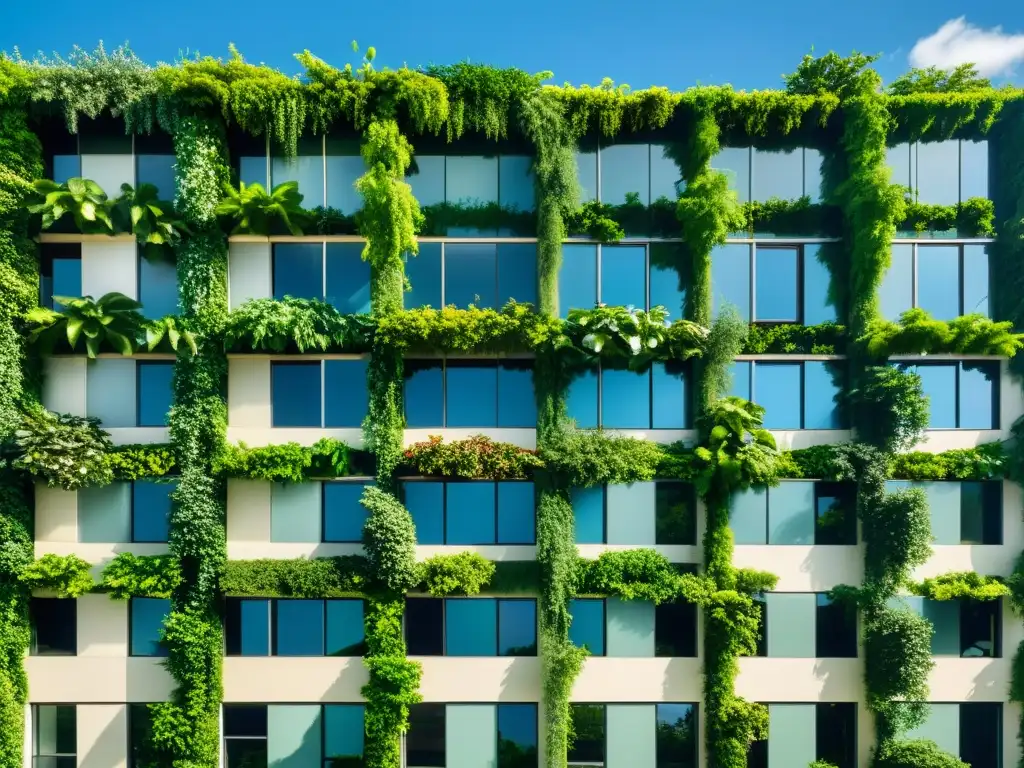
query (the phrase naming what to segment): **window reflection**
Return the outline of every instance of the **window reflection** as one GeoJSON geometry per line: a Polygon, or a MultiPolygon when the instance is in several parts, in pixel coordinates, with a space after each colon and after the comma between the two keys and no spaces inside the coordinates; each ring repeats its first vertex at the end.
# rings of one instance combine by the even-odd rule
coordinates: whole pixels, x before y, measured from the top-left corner
{"type": "Polygon", "coordinates": [[[324,426],[328,428],[355,428],[361,426],[367,414],[368,404],[368,391],[366,386],[369,358],[325,360],[323,373],[324,381],[324,426]]]}
{"type": "Polygon", "coordinates": [[[492,599],[466,598],[451,598],[445,600],[445,651],[447,656],[497,656],[497,601],[492,599]]]}
{"type": "Polygon", "coordinates": [[[522,600],[498,600],[498,656],[513,656],[536,655],[537,649],[536,643],[537,633],[536,600],[529,599],[522,600]]]}
{"type": "Polygon", "coordinates": [[[588,766],[588,768],[601,768],[605,765],[606,731],[605,706],[601,704],[574,704],[570,705],[571,726],[574,737],[568,751],[568,764],[575,766],[588,766]]]}
{"type": "Polygon", "coordinates": [[[627,370],[617,370],[605,368],[601,373],[601,425],[606,428],[635,429],[645,429],[650,427],[650,376],[635,373],[627,370]]]}
{"type": "Polygon", "coordinates": [[[406,181],[410,184],[414,196],[422,207],[440,204],[445,202],[445,156],[415,155],[406,181]]]}
{"type": "Polygon", "coordinates": [[[803,153],[801,149],[776,151],[753,149],[753,200],[764,201],[774,198],[785,200],[793,200],[802,197],[804,193],[804,174],[803,153]]]}
{"type": "Polygon", "coordinates": [[[750,200],[751,175],[750,171],[751,161],[751,147],[722,147],[718,153],[711,159],[711,168],[725,172],[729,180],[729,188],[737,192],[739,202],[746,202],[750,200]]]}
{"type": "Polygon", "coordinates": [[[362,543],[362,531],[369,511],[359,502],[366,487],[374,484],[370,482],[347,482],[339,481],[323,483],[323,524],[324,528],[323,541],[328,542],[351,543],[362,543]]]}
{"type": "Polygon", "coordinates": [[[445,272],[445,304],[466,307],[472,305],[482,308],[495,308],[497,293],[497,246],[493,244],[457,244],[447,243],[444,248],[445,272]]]}
{"type": "Polygon", "coordinates": [[[959,141],[954,140],[917,143],[917,194],[920,201],[932,204],[955,205],[960,202],[959,185],[959,141]]]}
{"type": "Polygon", "coordinates": [[[537,249],[534,243],[502,243],[497,245],[497,288],[498,294],[496,306],[500,308],[511,300],[521,303],[537,304],[537,249]]]}
{"type": "Polygon", "coordinates": [[[736,308],[742,320],[750,321],[750,268],[751,246],[744,244],[727,244],[713,249],[711,256],[711,277],[713,297],[713,311],[716,315],[724,305],[730,305],[736,308]]]}
{"type": "Polygon", "coordinates": [[[895,244],[891,246],[891,265],[884,275],[878,293],[878,297],[881,313],[886,319],[895,320],[904,312],[913,306],[913,245],[895,244]]]}
{"type": "Polygon", "coordinates": [[[275,299],[281,300],[287,297],[310,299],[323,299],[323,272],[324,268],[323,255],[324,247],[322,243],[290,243],[273,245],[273,291],[275,299]]]}
{"type": "MultiPolygon", "coordinates": [[[[157,189],[157,195],[158,199],[169,202],[174,200],[176,193],[175,168],[175,154],[136,154],[136,188],[145,183],[154,185],[157,189]]],[[[108,196],[113,197],[114,195],[108,192],[108,196]]]]}
{"type": "Polygon", "coordinates": [[[275,613],[274,656],[324,656],[324,604],[322,600],[287,599],[274,601],[273,606],[275,613]]]}
{"type": "Polygon", "coordinates": [[[161,482],[140,479],[132,482],[132,542],[166,542],[168,538],[168,530],[171,507],[171,495],[176,488],[178,482],[161,482]]]}
{"type": "Polygon", "coordinates": [[[611,306],[631,306],[643,309],[646,305],[646,250],[644,246],[604,246],[601,250],[601,303],[611,306]]]}
{"type": "Polygon", "coordinates": [[[683,318],[686,295],[685,287],[682,283],[683,279],[675,265],[679,262],[679,250],[682,246],[677,243],[650,243],[649,286],[649,307],[663,306],[668,312],[670,321],[683,318]]]}
{"type": "Polygon", "coordinates": [[[446,155],[445,198],[448,203],[467,205],[481,205],[498,202],[498,158],[494,157],[446,155]]]}
{"type": "Polygon", "coordinates": [[[168,414],[172,404],[172,386],[174,362],[139,362],[137,364],[138,386],[138,403],[137,426],[144,427],[163,427],[167,425],[168,414]]]}
{"type": "Polygon", "coordinates": [[[498,743],[497,750],[498,768],[527,768],[538,764],[538,730],[537,713],[538,709],[536,704],[500,704],[496,706],[497,714],[498,743]]]}
{"type": "Polygon", "coordinates": [[[697,758],[698,729],[694,704],[656,704],[657,725],[656,738],[657,768],[696,768],[697,758]]]}
{"type": "MultiPolygon", "coordinates": [[[[176,264],[171,260],[147,258],[140,252],[138,259],[138,297],[142,307],[140,313],[148,319],[158,319],[168,315],[179,315],[177,271],[176,264]]],[[[80,269],[80,262],[75,262],[75,266],[80,269]]]]}
{"type": "Polygon", "coordinates": [[[450,427],[467,427],[497,424],[497,363],[483,365],[467,361],[449,361],[446,367],[445,383],[446,425],[450,427]]]}
{"type": "Polygon", "coordinates": [[[472,545],[494,543],[496,536],[496,500],[494,483],[474,482],[448,483],[446,488],[445,519],[446,533],[445,543],[452,545],[472,545]]]}
{"type": "Polygon", "coordinates": [[[840,390],[837,381],[840,372],[835,365],[827,362],[808,361],[804,363],[804,429],[842,429],[837,401],[840,390]]]}
{"type": "Polygon", "coordinates": [[[321,423],[321,366],[319,362],[276,362],[271,362],[271,406],[273,427],[319,427],[321,423]]]}
{"type": "Polygon", "coordinates": [[[403,399],[407,428],[444,426],[444,383],[442,361],[418,361],[406,360],[404,368],[404,395],[403,399]]]}
{"type": "Polygon", "coordinates": [[[756,247],[755,252],[755,309],[755,321],[798,321],[798,249],[794,247],[756,247]]]}
{"type": "Polygon", "coordinates": [[[600,174],[601,202],[620,205],[632,197],[646,207],[650,202],[650,187],[649,164],[650,150],[648,144],[617,144],[600,148],[600,174]]]}
{"type": "Polygon", "coordinates": [[[985,245],[964,245],[963,250],[963,314],[977,313],[989,317],[989,259],[985,245]]]}
{"type": "Polygon", "coordinates": [[[918,248],[917,306],[932,315],[935,319],[950,320],[960,316],[960,248],[956,246],[930,246],[918,248]]]}
{"type": "Polygon", "coordinates": [[[322,137],[311,137],[299,140],[298,155],[290,157],[276,154],[271,157],[271,188],[288,181],[298,182],[298,191],[303,196],[302,207],[308,210],[324,205],[324,158],[322,137]]]}
{"type": "Polygon", "coordinates": [[[597,245],[563,245],[562,256],[562,263],[559,273],[558,285],[560,317],[566,318],[570,309],[592,309],[597,302],[597,245]]]}
{"type": "Polygon", "coordinates": [[[887,149],[887,162],[892,171],[892,182],[909,188],[915,199],[923,203],[946,205],[954,205],[974,197],[989,198],[989,150],[987,141],[968,141],[949,140],[938,142],[903,143],[887,149]]]}
{"type": "Polygon", "coordinates": [[[163,624],[170,611],[170,601],[166,599],[132,597],[129,604],[130,622],[130,656],[168,656],[167,650],[162,643],[163,624]]]}
{"type": "Polygon", "coordinates": [[[682,189],[681,170],[671,155],[673,146],[669,144],[651,143],[650,148],[650,199],[652,204],[662,198],[673,201],[677,200],[682,189]]]}
{"type": "Polygon", "coordinates": [[[362,243],[326,243],[324,299],[344,314],[367,314],[371,311],[370,298],[370,264],[362,258],[362,243]]]}
{"type": "Polygon", "coordinates": [[[569,603],[569,609],[571,620],[569,632],[569,640],[578,647],[585,648],[594,656],[603,656],[605,652],[605,601],[601,599],[572,599],[569,603]]]}
{"type": "Polygon", "coordinates": [[[325,169],[326,205],[340,211],[346,215],[351,215],[362,208],[362,197],[355,187],[356,180],[366,172],[366,166],[361,156],[358,140],[327,136],[325,140],[325,169]]]}
{"type": "Polygon", "coordinates": [[[576,152],[577,173],[580,185],[580,202],[584,203],[597,199],[597,150],[581,151],[576,152]]]}
{"type": "Polygon", "coordinates": [[[502,208],[509,210],[532,211],[535,207],[534,182],[531,170],[532,158],[528,156],[502,155],[499,159],[499,202],[502,208]]]}
{"type": "Polygon", "coordinates": [[[965,141],[960,142],[961,164],[960,191],[960,200],[965,201],[973,197],[989,198],[989,146],[988,141],[965,141]]]}
{"type": "Polygon", "coordinates": [[[405,274],[410,287],[404,298],[404,307],[410,309],[429,306],[435,308],[443,308],[442,295],[442,243],[420,243],[418,255],[405,257],[405,274]]]}
{"type": "Polygon", "coordinates": [[[822,246],[814,244],[803,245],[803,324],[814,325],[837,320],[835,309],[828,300],[831,277],[828,267],[821,259],[823,255],[822,246]]]}
{"type": "Polygon", "coordinates": [[[929,400],[929,429],[999,429],[999,363],[987,362],[961,363],[926,363],[902,366],[917,373],[921,379],[923,392],[929,400]]]}

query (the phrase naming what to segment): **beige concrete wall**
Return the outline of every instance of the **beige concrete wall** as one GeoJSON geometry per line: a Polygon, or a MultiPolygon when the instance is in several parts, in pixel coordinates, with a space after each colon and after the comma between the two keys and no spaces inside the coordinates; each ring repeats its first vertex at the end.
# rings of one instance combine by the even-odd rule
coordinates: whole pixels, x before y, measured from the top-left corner
{"type": "Polygon", "coordinates": [[[135,240],[118,238],[105,242],[83,242],[81,247],[82,291],[84,296],[92,296],[96,299],[107,293],[116,291],[135,299],[138,299],[138,252],[135,240]]]}
{"type": "Polygon", "coordinates": [[[81,170],[82,178],[93,180],[100,186],[110,199],[114,199],[120,195],[120,186],[125,183],[135,186],[135,170],[134,157],[133,153],[117,154],[102,154],[82,153],[81,158],[81,170]]]}
{"type": "Polygon", "coordinates": [[[229,357],[228,386],[228,414],[229,440],[235,442],[239,439],[231,437],[232,430],[251,429],[269,430],[271,423],[270,377],[270,358],[252,356],[254,357],[229,357]]]}
{"type": "Polygon", "coordinates": [[[77,707],[77,744],[78,768],[125,768],[127,764],[128,713],[125,704],[82,704],[77,707]]]}
{"type": "Polygon", "coordinates": [[[535,657],[409,657],[422,664],[423,671],[420,689],[424,702],[535,702],[540,701],[541,679],[540,659],[535,657]]]}
{"type": "Polygon", "coordinates": [[[738,567],[769,571],[780,578],[774,591],[791,592],[826,591],[840,584],[859,585],[863,579],[863,547],[857,546],[746,545],[736,545],[734,551],[733,564],[738,567]]]}
{"type": "Polygon", "coordinates": [[[230,309],[235,309],[249,299],[272,297],[272,248],[269,242],[259,243],[248,243],[230,242],[229,249],[228,296],[230,309]]]}
{"type": "Polygon", "coordinates": [[[368,681],[368,672],[361,658],[337,657],[226,657],[223,665],[224,701],[228,703],[263,702],[287,703],[332,702],[354,702],[362,700],[360,690],[368,681]]]}
{"type": "Polygon", "coordinates": [[[819,659],[813,658],[780,658],[744,657],[739,659],[739,673],[736,683],[736,693],[747,700],[765,702],[815,702],[822,701],[841,702],[862,701],[864,696],[862,660],[838,658],[819,659]]]}
{"type": "Polygon", "coordinates": [[[573,701],[601,703],[612,702],[703,702],[703,663],[701,658],[631,658],[589,657],[584,661],[582,669],[573,686],[571,697],[573,701]]]}

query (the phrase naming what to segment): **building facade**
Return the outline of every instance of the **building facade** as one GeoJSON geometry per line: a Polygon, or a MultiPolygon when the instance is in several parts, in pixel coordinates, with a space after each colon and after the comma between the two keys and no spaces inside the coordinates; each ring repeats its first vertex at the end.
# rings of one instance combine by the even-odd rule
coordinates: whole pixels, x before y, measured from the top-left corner
{"type": "MultiPolygon", "coordinates": [[[[700,293],[697,247],[687,240],[685,200],[700,199],[698,174],[678,159],[696,111],[676,96],[671,119],[608,132],[595,123],[568,140],[584,208],[619,224],[619,237],[598,237],[569,216],[554,261],[542,226],[550,212],[535,141],[513,124],[497,141],[469,128],[451,141],[407,128],[413,161],[399,176],[426,215],[415,255],[401,256],[404,307],[389,315],[376,306],[387,269],[364,255],[375,192],[364,182],[375,170],[359,153],[371,130],[339,120],[325,131],[309,118],[295,148],[214,114],[231,185],[297,182],[304,209],[356,217],[353,231],[319,235],[311,218],[302,235],[260,232],[188,213],[197,166],[183,129],[129,130],[108,111],[67,130],[63,118],[37,114],[29,91],[25,123],[40,139],[45,179],[92,179],[113,199],[122,185],[153,184],[192,224],[172,258],[152,258],[132,233],[84,233],[55,225],[36,233],[40,306],[62,311],[60,298],[124,293],[148,322],[172,315],[194,320],[199,351],[103,347],[95,357],[60,345],[41,357],[41,403],[48,411],[98,419],[117,452],[177,451],[172,467],[114,471],[113,481],[69,490],[33,477],[33,556],[84,559],[97,586],[74,598],[38,584],[31,596],[23,765],[38,768],[144,768],[188,749],[153,743],[164,716],[153,706],[189,692],[166,617],[192,610],[203,566],[189,538],[204,525],[220,526],[223,561],[210,596],[222,669],[208,672],[222,768],[323,768],[365,764],[425,768],[519,768],[526,765],[667,768],[735,765],[708,721],[722,715],[707,691],[726,677],[708,662],[716,598],[595,587],[580,575],[559,593],[555,572],[580,558],[626,569],[621,582],[643,585],[654,576],[602,555],[640,550],[710,592],[735,589],[757,617],[757,647],[740,654],[730,694],[764,706],[765,723],[744,752],[749,767],[796,768],[821,760],[841,768],[867,767],[882,744],[864,613],[832,591],[872,579],[862,476],[779,471],[773,484],[728,487],[726,528],[732,540],[730,567],[774,574],[770,588],[727,587],[708,562],[714,502],[692,473],[625,468],[558,475],[542,357],[578,355],[558,396],[573,430],[596,431],[629,461],[619,437],[685,453],[705,444],[707,345],[653,352],[642,365],[611,355],[616,329],[607,330],[606,353],[589,337],[574,347],[568,327],[613,307],[629,307],[664,329],[706,326],[732,307],[750,334],[728,367],[730,396],[758,404],[780,458],[811,448],[859,443],[864,433],[846,399],[865,369],[857,290],[875,302],[874,323],[921,309],[943,328],[1016,318],[1000,292],[1008,258],[996,249],[1007,211],[999,196],[1024,174],[1024,150],[1008,168],[1004,123],[1024,124],[1011,98],[992,128],[972,116],[951,127],[907,130],[898,100],[873,96],[893,116],[881,167],[920,204],[961,215],[975,201],[996,199],[995,226],[916,226],[909,218],[866,220],[866,205],[834,178],[855,178],[855,104],[803,101],[799,127],[784,135],[774,122],[750,134],[720,113],[721,146],[699,173],[728,180],[727,205],[748,212],[748,220],[708,247],[711,292],[700,293]],[[367,700],[384,601],[371,573],[360,581],[345,570],[365,555],[366,488],[381,487],[403,506],[415,528],[415,561],[473,552],[498,568],[482,590],[414,585],[398,597],[405,657],[422,670],[406,726],[382,735],[367,700]],[[293,307],[308,299],[332,317],[376,327],[377,341],[301,342],[293,324],[277,348],[245,318],[256,307],[293,307]],[[565,347],[460,341],[457,328],[477,309],[507,319],[509,300],[528,305],[570,337],[565,347]],[[220,429],[234,462],[187,449],[175,416],[197,407],[188,387],[201,379],[203,358],[222,360],[220,429]],[[450,444],[483,436],[506,447],[527,470],[427,469],[422,457],[433,435],[450,444]],[[569,745],[564,755],[550,754],[565,720],[549,687],[557,611],[568,612],[567,642],[589,651],[569,683],[569,745]],[[381,369],[397,358],[390,385],[402,432],[395,463],[384,461],[381,369]],[[872,227],[889,261],[865,290],[854,263],[872,227]],[[221,268],[196,275],[191,243],[216,231],[224,250],[221,268]],[[224,513],[213,521],[188,514],[198,466],[224,513]],[[172,558],[183,564],[172,589],[138,587],[142,563],[161,571],[172,558]],[[130,586],[118,592],[109,566],[137,555],[130,586]],[[571,528],[557,528],[545,494],[569,501],[571,528]],[[310,560],[346,576],[325,587],[306,570],[310,560]],[[342,461],[320,461],[324,437],[351,448],[342,461]],[[203,290],[224,303],[219,321],[203,320],[203,290]],[[788,220],[755,213],[771,200],[794,216],[788,220]],[[425,308],[456,307],[447,319],[425,308]]],[[[919,489],[929,549],[886,600],[931,626],[926,710],[899,739],[926,739],[976,768],[999,768],[1017,763],[1020,707],[1009,694],[1013,657],[1024,631],[1006,590],[947,597],[920,585],[949,574],[1010,578],[1024,544],[1021,487],[1007,478],[1000,449],[978,448],[1008,440],[1024,404],[1008,355],[957,347],[947,332],[945,348],[885,355],[891,368],[916,374],[929,405],[927,427],[904,463],[887,452],[884,494],[919,489]]],[[[630,109],[644,97],[615,94],[630,109]]]]}

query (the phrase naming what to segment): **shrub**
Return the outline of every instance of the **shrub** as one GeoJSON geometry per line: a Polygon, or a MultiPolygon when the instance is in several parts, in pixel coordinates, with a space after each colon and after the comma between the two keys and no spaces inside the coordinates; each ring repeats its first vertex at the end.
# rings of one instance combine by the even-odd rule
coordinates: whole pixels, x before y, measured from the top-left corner
{"type": "Polygon", "coordinates": [[[882,743],[878,749],[872,764],[872,768],[969,768],[968,764],[964,763],[955,756],[942,750],[934,741],[923,739],[906,740],[902,739],[890,739],[882,743]]]}
{"type": "Polygon", "coordinates": [[[71,490],[108,484],[113,480],[113,472],[106,456],[113,447],[107,432],[101,430],[97,419],[55,413],[39,408],[25,414],[20,427],[14,435],[19,454],[14,461],[14,467],[27,471],[50,486],[71,490]]]}
{"type": "Polygon", "coordinates": [[[125,600],[135,597],[169,598],[173,591],[183,582],[179,559],[169,555],[137,556],[131,553],[125,552],[119,554],[104,568],[99,586],[101,590],[107,591],[112,600],[125,600]]]}
{"type": "Polygon", "coordinates": [[[94,584],[90,571],[91,567],[88,563],[76,555],[65,555],[45,554],[34,562],[25,566],[19,575],[19,580],[30,589],[46,589],[55,591],[61,598],[76,598],[90,591],[94,584]]]}
{"type": "Polygon", "coordinates": [[[847,396],[854,427],[860,440],[887,452],[892,452],[909,449],[920,440],[929,422],[929,411],[928,400],[923,394],[920,376],[900,367],[888,366],[867,367],[847,396]]]}
{"type": "Polygon", "coordinates": [[[416,538],[414,525],[410,514],[395,497],[375,487],[366,487],[360,502],[370,513],[363,530],[363,543],[370,572],[387,590],[397,593],[403,593],[413,588],[419,582],[415,557],[416,538]]]}
{"type": "Polygon", "coordinates": [[[449,555],[437,555],[419,564],[421,580],[428,592],[435,597],[444,597],[455,594],[470,596],[478,594],[493,578],[495,571],[495,564],[475,552],[463,552],[449,555]]]}
{"type": "Polygon", "coordinates": [[[509,443],[496,442],[483,435],[476,435],[465,439],[445,443],[443,437],[431,435],[427,441],[415,443],[404,451],[404,463],[415,473],[426,476],[456,477],[499,480],[530,478],[535,470],[545,465],[535,452],[509,443]]]}

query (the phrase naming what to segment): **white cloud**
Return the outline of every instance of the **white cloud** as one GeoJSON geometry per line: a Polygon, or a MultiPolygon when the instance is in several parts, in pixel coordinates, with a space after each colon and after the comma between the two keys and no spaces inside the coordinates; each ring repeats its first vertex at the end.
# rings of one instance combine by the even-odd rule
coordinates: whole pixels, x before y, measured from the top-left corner
{"type": "Polygon", "coordinates": [[[912,67],[922,67],[935,66],[941,69],[951,69],[957,65],[970,62],[975,64],[981,76],[994,76],[1008,73],[1016,62],[1024,61],[1024,34],[1014,34],[1004,33],[1000,25],[987,30],[971,25],[962,17],[945,22],[934,34],[918,39],[908,57],[912,67]]]}

